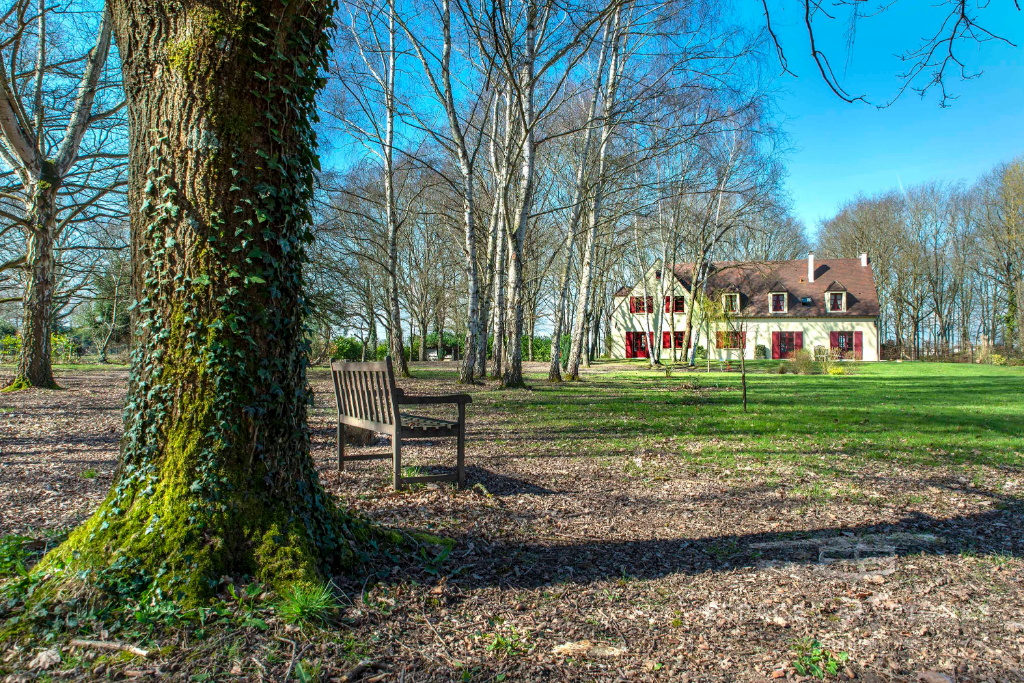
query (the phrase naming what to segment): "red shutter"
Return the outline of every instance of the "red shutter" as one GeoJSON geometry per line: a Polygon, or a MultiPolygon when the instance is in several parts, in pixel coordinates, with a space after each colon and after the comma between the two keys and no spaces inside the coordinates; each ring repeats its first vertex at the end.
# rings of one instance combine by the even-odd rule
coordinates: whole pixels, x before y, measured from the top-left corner
{"type": "Polygon", "coordinates": [[[777,330],[772,333],[772,359],[779,359],[781,354],[780,347],[780,334],[777,330]]]}
{"type": "Polygon", "coordinates": [[[746,346],[746,335],[745,331],[741,332],[740,333],[740,348],[745,350],[746,346]]]}
{"type": "Polygon", "coordinates": [[[665,313],[671,313],[671,296],[664,296],[664,307],[665,313]]]}
{"type": "Polygon", "coordinates": [[[649,343],[648,347],[649,353],[653,351],[654,345],[653,336],[653,332],[648,332],[649,338],[649,343]]]}
{"type": "Polygon", "coordinates": [[[863,360],[863,333],[858,331],[859,332],[854,332],[854,355],[855,359],[859,360],[863,360]]]}
{"type": "Polygon", "coordinates": [[[625,355],[627,359],[634,357],[633,344],[633,332],[625,332],[625,355]]]}
{"type": "Polygon", "coordinates": [[[723,341],[724,343],[723,336],[724,334],[721,330],[716,333],[716,348],[723,349],[723,341]]]}
{"type": "Polygon", "coordinates": [[[798,351],[802,349],[803,345],[803,332],[802,331],[794,333],[794,351],[798,351]]]}
{"type": "Polygon", "coordinates": [[[663,331],[662,336],[663,341],[662,346],[664,348],[671,348],[671,333],[668,331],[663,331]]]}
{"type": "Polygon", "coordinates": [[[653,300],[653,296],[647,296],[646,299],[646,304],[645,311],[649,313],[653,313],[654,311],[653,300]]]}
{"type": "Polygon", "coordinates": [[[839,345],[839,332],[835,331],[830,331],[830,348],[833,349],[837,348],[839,345]]]}

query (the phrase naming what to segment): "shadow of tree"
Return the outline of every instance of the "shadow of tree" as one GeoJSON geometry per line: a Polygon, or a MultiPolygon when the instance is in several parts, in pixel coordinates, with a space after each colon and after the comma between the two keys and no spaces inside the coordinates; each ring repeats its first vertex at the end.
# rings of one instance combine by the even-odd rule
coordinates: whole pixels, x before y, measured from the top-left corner
{"type": "Polygon", "coordinates": [[[837,560],[847,562],[851,572],[869,573],[879,559],[921,554],[944,555],[965,554],[1020,556],[1024,550],[1024,505],[1013,508],[941,519],[915,512],[894,523],[867,524],[853,527],[828,527],[796,532],[766,532],[706,537],[636,540],[587,540],[565,543],[544,543],[499,542],[489,546],[486,540],[468,535],[458,538],[460,548],[479,547],[471,574],[454,568],[450,580],[468,589],[495,586],[515,588],[536,588],[564,583],[585,584],[626,577],[645,580],[658,579],[671,574],[694,574],[795,563],[833,566],[837,560]]]}

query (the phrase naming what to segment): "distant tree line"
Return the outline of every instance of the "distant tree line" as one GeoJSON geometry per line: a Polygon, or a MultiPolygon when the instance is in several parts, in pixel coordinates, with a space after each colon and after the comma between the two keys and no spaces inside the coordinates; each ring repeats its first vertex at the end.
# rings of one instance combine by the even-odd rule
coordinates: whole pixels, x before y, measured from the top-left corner
{"type": "Polygon", "coordinates": [[[880,337],[890,355],[903,358],[974,353],[976,345],[1002,347],[1009,353],[1020,355],[1024,342],[1024,156],[995,168],[973,185],[934,182],[850,200],[835,216],[823,222],[817,239],[825,256],[850,257],[867,250],[871,257],[882,310],[880,337]]]}

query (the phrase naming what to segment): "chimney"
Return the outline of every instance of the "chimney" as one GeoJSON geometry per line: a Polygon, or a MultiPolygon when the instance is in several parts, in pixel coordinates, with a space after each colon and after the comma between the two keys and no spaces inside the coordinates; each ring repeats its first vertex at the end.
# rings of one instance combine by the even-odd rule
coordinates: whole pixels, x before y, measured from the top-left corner
{"type": "Polygon", "coordinates": [[[862,267],[867,267],[868,263],[868,255],[865,251],[865,253],[861,253],[860,258],[862,267]]]}
{"type": "Polygon", "coordinates": [[[814,260],[814,253],[812,252],[808,254],[808,274],[807,279],[809,283],[814,283],[814,273],[815,269],[814,260]]]}

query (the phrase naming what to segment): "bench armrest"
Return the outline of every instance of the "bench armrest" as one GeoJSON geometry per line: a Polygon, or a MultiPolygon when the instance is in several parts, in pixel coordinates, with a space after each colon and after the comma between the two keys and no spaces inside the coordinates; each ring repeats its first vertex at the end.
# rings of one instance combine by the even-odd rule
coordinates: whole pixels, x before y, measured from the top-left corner
{"type": "Polygon", "coordinates": [[[406,395],[402,392],[397,394],[397,400],[400,405],[425,404],[467,404],[472,402],[471,396],[464,394],[459,394],[432,396],[412,396],[406,395]]]}

